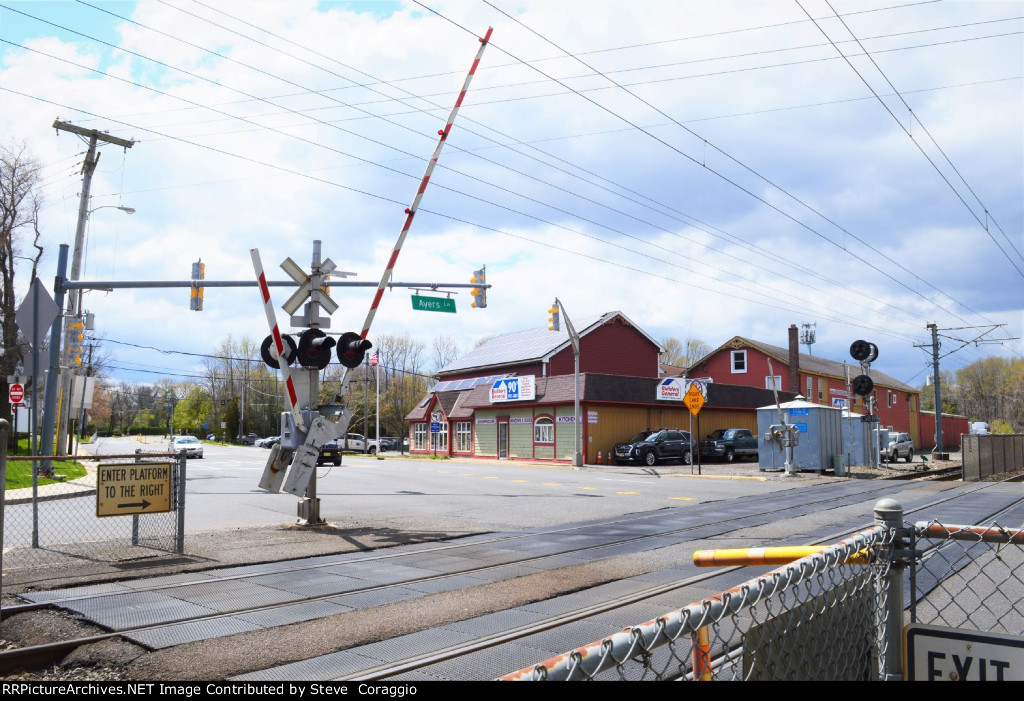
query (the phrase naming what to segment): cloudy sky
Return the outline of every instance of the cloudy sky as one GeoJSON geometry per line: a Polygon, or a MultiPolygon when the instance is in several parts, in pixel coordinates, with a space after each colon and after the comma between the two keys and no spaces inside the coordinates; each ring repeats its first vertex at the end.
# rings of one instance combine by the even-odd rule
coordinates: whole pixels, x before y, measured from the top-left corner
{"type": "MultiPolygon", "coordinates": [[[[927,323],[946,328],[945,353],[994,324],[1006,324],[985,338],[1021,337],[1024,327],[1024,2],[780,0],[770,2],[427,0],[422,3],[186,0],[74,3],[0,0],[0,134],[25,143],[44,166],[44,281],[53,280],[59,243],[74,243],[83,140],[51,127],[55,118],[136,141],[131,150],[105,146],[94,179],[82,280],[185,280],[200,257],[210,280],[251,280],[250,248],[259,248],[270,279],[286,279],[278,264],[288,256],[308,268],[314,239],[352,280],[378,282],[442,127],[488,26],[495,30],[394,270],[396,282],[463,283],[484,263],[491,288],[486,309],[470,309],[468,293],[457,294],[457,315],[413,311],[408,290],[387,291],[369,336],[408,333],[426,342],[448,333],[467,351],[480,336],[543,325],[554,296],[577,318],[619,309],[655,338],[694,336],[716,347],[736,334],[784,346],[789,324],[817,323],[815,354],[845,360],[851,342],[863,337],[881,348],[877,368],[915,386],[925,382],[927,323]]],[[[86,297],[119,379],[137,382],[186,377],[199,367],[195,357],[135,348],[130,343],[172,351],[209,352],[228,334],[262,339],[268,329],[256,289],[207,289],[204,312],[191,312],[186,289],[91,292],[86,297]]],[[[372,297],[371,289],[336,289],[331,331],[360,330],[372,297]]],[[[942,360],[952,370],[990,354],[1024,357],[1020,341],[964,348],[942,360]]]]}

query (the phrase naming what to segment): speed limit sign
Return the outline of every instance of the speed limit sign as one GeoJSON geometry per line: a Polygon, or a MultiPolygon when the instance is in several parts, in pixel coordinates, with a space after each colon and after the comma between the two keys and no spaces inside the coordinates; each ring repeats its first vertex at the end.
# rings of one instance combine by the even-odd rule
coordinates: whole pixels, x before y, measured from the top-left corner
{"type": "Polygon", "coordinates": [[[25,393],[23,384],[14,383],[9,386],[9,400],[12,405],[20,404],[24,401],[25,393]]]}

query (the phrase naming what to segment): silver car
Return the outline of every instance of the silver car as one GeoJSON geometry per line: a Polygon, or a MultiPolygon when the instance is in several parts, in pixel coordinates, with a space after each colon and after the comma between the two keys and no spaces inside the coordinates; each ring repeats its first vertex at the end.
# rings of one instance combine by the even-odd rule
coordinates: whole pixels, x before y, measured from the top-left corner
{"type": "Polygon", "coordinates": [[[914,448],[911,436],[907,433],[899,432],[889,433],[889,444],[884,457],[890,462],[895,462],[902,456],[908,463],[913,460],[914,448]]]}
{"type": "Polygon", "coordinates": [[[168,451],[177,454],[184,450],[188,458],[203,458],[203,445],[198,439],[192,436],[180,436],[172,438],[168,446],[168,451]]]}

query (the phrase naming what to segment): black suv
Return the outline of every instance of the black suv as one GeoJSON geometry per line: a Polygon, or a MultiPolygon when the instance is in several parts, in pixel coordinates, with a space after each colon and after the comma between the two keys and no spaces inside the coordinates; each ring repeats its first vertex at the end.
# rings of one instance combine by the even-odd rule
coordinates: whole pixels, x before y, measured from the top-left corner
{"type": "Polygon", "coordinates": [[[337,440],[326,442],[320,449],[317,461],[317,466],[325,462],[332,461],[335,466],[340,466],[342,462],[342,449],[341,445],[337,440]]]}
{"type": "Polygon", "coordinates": [[[658,461],[677,459],[686,464],[691,464],[693,452],[697,446],[688,432],[675,429],[648,429],[638,433],[625,442],[616,444],[612,456],[612,461],[616,464],[624,464],[639,462],[653,467],[658,461]]]}

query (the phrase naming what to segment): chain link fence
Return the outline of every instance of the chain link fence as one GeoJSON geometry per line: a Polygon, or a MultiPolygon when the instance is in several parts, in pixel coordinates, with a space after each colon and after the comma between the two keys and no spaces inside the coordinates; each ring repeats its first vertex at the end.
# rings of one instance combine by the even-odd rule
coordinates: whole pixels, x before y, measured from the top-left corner
{"type": "Polygon", "coordinates": [[[4,570],[32,567],[52,560],[55,554],[75,559],[109,562],[129,561],[159,553],[183,553],[184,491],[185,458],[167,453],[138,453],[133,455],[70,457],[85,466],[85,475],[63,480],[47,478],[46,461],[21,458],[7,457],[3,466],[5,482],[2,541],[4,570]],[[104,477],[108,477],[105,502],[97,492],[97,482],[104,484],[104,477]],[[170,510],[156,513],[134,513],[149,508],[162,508],[166,505],[170,510]],[[29,485],[10,489],[9,484],[29,485]]]}
{"type": "Polygon", "coordinates": [[[1013,636],[1024,635],[1024,528],[954,526],[925,521],[912,527],[902,522],[902,508],[889,499],[875,504],[876,526],[812,555],[799,559],[712,597],[505,676],[505,680],[821,680],[834,681],[903,679],[903,629],[910,622],[1013,636]]]}
{"type": "Polygon", "coordinates": [[[885,675],[883,660],[887,643],[882,616],[887,606],[889,574],[895,531],[882,524],[809,556],[753,579],[711,598],[688,606],[505,677],[509,680],[802,680],[810,679],[869,680],[885,675]]]}
{"type": "Polygon", "coordinates": [[[998,526],[978,527],[947,525],[935,521],[916,523],[914,531],[917,538],[916,549],[920,553],[912,573],[910,592],[910,618],[911,622],[1012,635],[1024,635],[1024,527],[1008,528],[998,526]]]}

